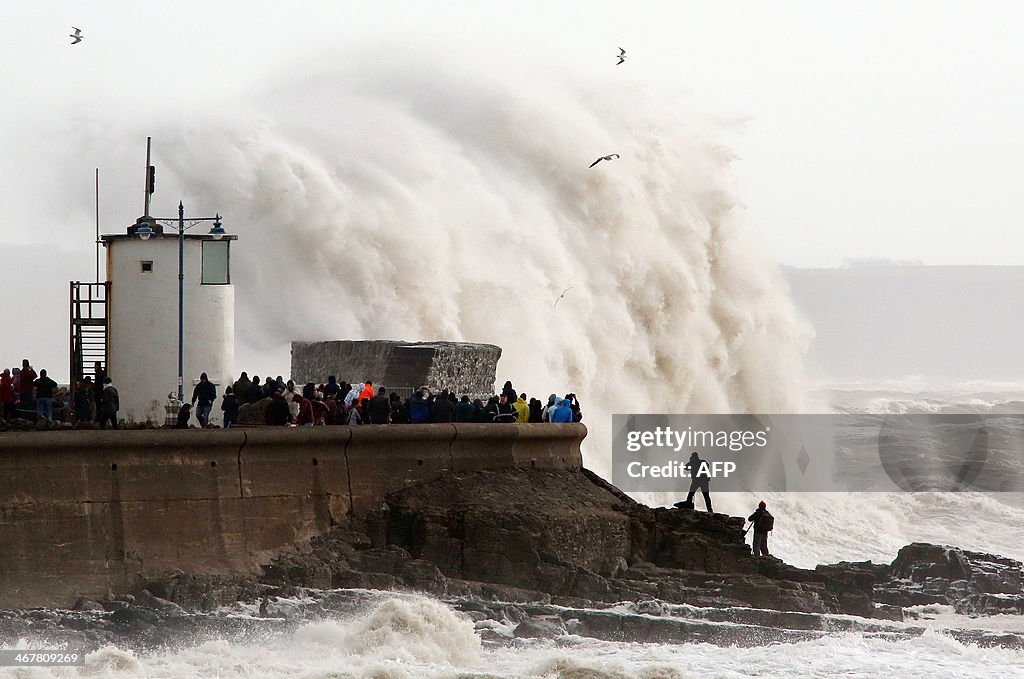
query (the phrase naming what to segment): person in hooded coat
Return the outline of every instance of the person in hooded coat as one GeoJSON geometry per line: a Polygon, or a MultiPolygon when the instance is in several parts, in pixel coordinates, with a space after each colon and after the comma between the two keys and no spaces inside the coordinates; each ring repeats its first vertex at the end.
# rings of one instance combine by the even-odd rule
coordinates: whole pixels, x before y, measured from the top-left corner
{"type": "Polygon", "coordinates": [[[280,391],[274,391],[271,397],[271,401],[267,406],[265,413],[265,424],[273,426],[285,426],[290,423],[291,417],[288,405],[280,391]]]}
{"type": "Polygon", "coordinates": [[[234,393],[233,387],[227,387],[222,400],[221,409],[224,412],[222,424],[222,428],[229,428],[238,421],[239,413],[239,399],[234,393]]]}
{"type": "Polygon", "coordinates": [[[407,408],[398,393],[392,392],[389,399],[390,400],[391,414],[390,418],[392,424],[407,424],[410,422],[407,408]]]}
{"type": "Polygon", "coordinates": [[[773,519],[770,523],[766,518],[771,516],[766,509],[766,503],[762,500],[755,511],[748,519],[752,524],[754,529],[752,549],[754,557],[766,556],[770,556],[767,545],[767,540],[769,529],[769,525],[773,524],[773,519]]]}
{"type": "Polygon", "coordinates": [[[573,420],[573,414],[568,400],[562,399],[556,408],[549,410],[549,422],[554,423],[571,423],[573,420]]]}
{"type": "Polygon", "coordinates": [[[365,384],[361,384],[357,385],[352,385],[351,389],[347,393],[344,399],[344,404],[346,411],[352,407],[353,402],[358,403],[358,398],[361,391],[365,388],[365,384]]]}
{"type": "Polygon", "coordinates": [[[447,394],[443,393],[433,401],[431,408],[431,422],[452,422],[455,414],[455,407],[447,397],[447,394]]]}
{"type": "Polygon", "coordinates": [[[250,387],[247,396],[246,403],[254,403],[264,398],[263,386],[258,375],[254,374],[254,375],[250,383],[250,387]]]}
{"type": "Polygon", "coordinates": [[[232,387],[234,395],[239,402],[240,403],[248,403],[250,398],[249,393],[252,383],[248,377],[247,372],[243,371],[240,375],[239,379],[235,381],[232,387]]]}
{"type": "Polygon", "coordinates": [[[273,396],[275,392],[280,391],[283,396],[284,390],[284,386],[278,387],[277,383],[273,378],[268,376],[265,381],[263,389],[264,398],[273,396]]]}
{"type": "Polygon", "coordinates": [[[529,414],[528,423],[542,423],[542,404],[537,398],[531,398],[528,403],[529,409],[529,414]]]}
{"type": "Polygon", "coordinates": [[[178,429],[189,429],[189,423],[192,413],[192,403],[183,403],[179,410],[177,416],[175,428],[178,429]]]}
{"type": "Polygon", "coordinates": [[[333,396],[337,396],[341,390],[340,386],[337,382],[335,375],[329,375],[327,384],[325,385],[323,394],[325,399],[333,396]]]}
{"type": "Polygon", "coordinates": [[[389,424],[391,415],[391,403],[384,388],[382,388],[368,401],[367,412],[370,424],[389,424]]]}
{"type": "Polygon", "coordinates": [[[550,422],[550,416],[552,411],[559,406],[559,401],[556,394],[552,393],[549,397],[547,404],[543,408],[541,412],[541,422],[550,422]]]}
{"type": "Polygon", "coordinates": [[[209,381],[207,373],[201,373],[199,382],[194,388],[191,403],[196,410],[196,416],[200,426],[205,428],[208,424],[211,410],[217,395],[215,385],[209,381]]]}
{"type": "Polygon", "coordinates": [[[530,411],[526,399],[526,394],[523,393],[512,403],[517,412],[517,423],[527,423],[529,420],[530,411]]]}
{"type": "Polygon", "coordinates": [[[455,410],[455,422],[469,422],[473,421],[473,417],[475,412],[475,408],[471,402],[468,395],[463,395],[455,410]]]}
{"type": "Polygon", "coordinates": [[[408,414],[410,423],[424,423],[429,422],[431,418],[430,409],[430,404],[424,390],[419,390],[412,394],[408,402],[408,414]]]}
{"type": "Polygon", "coordinates": [[[504,385],[500,394],[506,396],[510,404],[514,404],[518,397],[516,391],[512,385],[511,381],[506,381],[504,385]]]}

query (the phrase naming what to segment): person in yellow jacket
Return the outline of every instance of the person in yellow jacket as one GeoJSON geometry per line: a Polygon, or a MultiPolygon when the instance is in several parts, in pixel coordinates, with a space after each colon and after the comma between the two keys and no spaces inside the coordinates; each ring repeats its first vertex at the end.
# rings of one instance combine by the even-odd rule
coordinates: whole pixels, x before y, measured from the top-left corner
{"type": "Polygon", "coordinates": [[[528,423],[530,413],[529,406],[526,400],[526,394],[522,393],[513,405],[518,413],[516,423],[528,423]]]}

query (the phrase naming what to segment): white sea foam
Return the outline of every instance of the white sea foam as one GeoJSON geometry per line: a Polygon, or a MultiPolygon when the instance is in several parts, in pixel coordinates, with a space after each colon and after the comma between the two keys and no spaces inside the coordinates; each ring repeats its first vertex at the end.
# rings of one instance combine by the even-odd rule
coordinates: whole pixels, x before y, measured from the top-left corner
{"type": "Polygon", "coordinates": [[[999,648],[984,649],[964,644],[931,629],[920,637],[895,641],[857,634],[840,634],[809,641],[749,649],[701,644],[676,645],[603,642],[574,637],[485,649],[472,631],[472,625],[451,609],[431,599],[405,596],[384,601],[362,616],[309,623],[271,643],[248,644],[211,641],[181,650],[138,654],[109,646],[88,655],[84,668],[0,669],[0,677],[91,677],[203,679],[283,678],[326,679],[538,678],[543,679],[684,679],[692,677],[894,676],[971,677],[1018,678],[1024,665],[1024,652],[999,648]]]}

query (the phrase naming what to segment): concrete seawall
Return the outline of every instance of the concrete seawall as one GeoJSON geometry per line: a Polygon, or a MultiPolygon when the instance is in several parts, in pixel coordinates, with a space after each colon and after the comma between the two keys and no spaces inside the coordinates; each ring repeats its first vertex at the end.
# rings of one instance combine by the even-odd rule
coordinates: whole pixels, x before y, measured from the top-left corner
{"type": "Polygon", "coordinates": [[[409,485],[434,479],[446,472],[513,468],[570,469],[582,466],[580,444],[587,430],[580,424],[487,425],[460,424],[210,430],[90,431],[0,434],[0,608],[71,605],[78,595],[96,596],[130,589],[142,579],[176,570],[209,574],[253,573],[275,553],[329,530],[332,522],[348,513],[379,507],[387,494],[409,485]]]}

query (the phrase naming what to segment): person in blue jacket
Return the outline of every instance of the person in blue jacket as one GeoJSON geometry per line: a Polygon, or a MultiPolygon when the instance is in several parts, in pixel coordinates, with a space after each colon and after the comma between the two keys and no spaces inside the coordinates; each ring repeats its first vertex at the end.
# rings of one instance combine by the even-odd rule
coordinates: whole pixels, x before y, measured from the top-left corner
{"type": "Polygon", "coordinates": [[[558,406],[551,411],[549,417],[549,421],[553,423],[569,423],[573,422],[573,413],[569,402],[566,398],[558,402],[558,406]]]}

